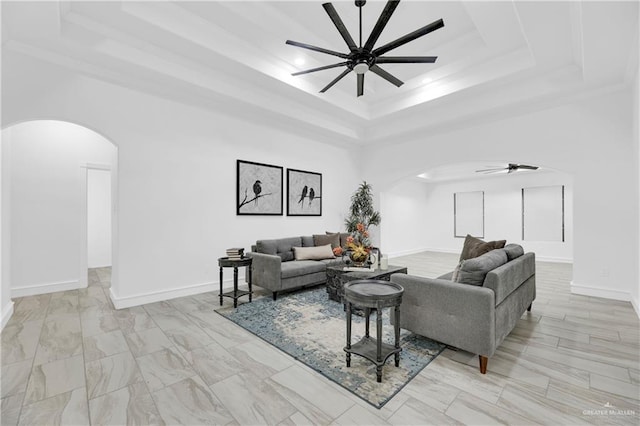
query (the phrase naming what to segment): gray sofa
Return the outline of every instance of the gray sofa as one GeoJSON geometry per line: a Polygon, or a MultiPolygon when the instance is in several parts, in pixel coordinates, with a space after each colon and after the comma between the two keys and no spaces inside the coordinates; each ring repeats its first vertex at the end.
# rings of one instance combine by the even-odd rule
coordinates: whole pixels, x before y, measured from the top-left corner
{"type": "Polygon", "coordinates": [[[301,236],[267,240],[258,240],[248,255],[252,258],[252,284],[272,291],[275,301],[279,292],[325,283],[327,279],[326,272],[326,267],[332,265],[341,265],[342,261],[341,257],[336,258],[319,260],[295,260],[293,247],[314,247],[314,236],[301,236]]]}
{"type": "Polygon", "coordinates": [[[493,250],[476,258],[465,260],[458,266],[456,271],[435,279],[402,274],[392,274],[391,281],[403,286],[405,291],[401,308],[400,327],[415,333],[479,355],[480,372],[485,375],[488,360],[505,338],[510,333],[525,310],[530,310],[536,295],[535,280],[535,253],[523,253],[521,246],[512,244],[502,248],[493,250]],[[451,281],[455,273],[460,279],[474,284],[451,281]]]}

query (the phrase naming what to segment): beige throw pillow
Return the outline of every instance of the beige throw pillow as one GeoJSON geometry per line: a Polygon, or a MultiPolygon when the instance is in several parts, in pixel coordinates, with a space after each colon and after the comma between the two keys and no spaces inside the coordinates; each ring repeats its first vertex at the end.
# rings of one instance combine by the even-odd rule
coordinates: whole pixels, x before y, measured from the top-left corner
{"type": "Polygon", "coordinates": [[[334,257],[331,246],[331,243],[323,246],[309,247],[293,247],[294,255],[296,260],[314,260],[333,259],[334,257]]]}

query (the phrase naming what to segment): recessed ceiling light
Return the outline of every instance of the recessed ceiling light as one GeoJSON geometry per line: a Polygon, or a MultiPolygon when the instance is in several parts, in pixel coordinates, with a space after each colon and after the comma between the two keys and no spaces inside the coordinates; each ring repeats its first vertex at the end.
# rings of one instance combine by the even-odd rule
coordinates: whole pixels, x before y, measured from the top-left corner
{"type": "Polygon", "coordinates": [[[300,57],[299,57],[297,58],[296,58],[294,62],[295,62],[296,65],[301,66],[299,65],[304,65],[305,61],[304,58],[300,57]]]}

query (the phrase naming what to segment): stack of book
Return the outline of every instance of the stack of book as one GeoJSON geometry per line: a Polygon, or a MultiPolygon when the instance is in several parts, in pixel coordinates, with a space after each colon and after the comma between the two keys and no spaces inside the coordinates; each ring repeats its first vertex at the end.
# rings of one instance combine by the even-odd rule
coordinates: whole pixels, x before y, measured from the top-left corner
{"type": "Polygon", "coordinates": [[[244,256],[244,248],[231,248],[226,250],[227,255],[229,259],[235,260],[238,259],[242,259],[244,256]]]}

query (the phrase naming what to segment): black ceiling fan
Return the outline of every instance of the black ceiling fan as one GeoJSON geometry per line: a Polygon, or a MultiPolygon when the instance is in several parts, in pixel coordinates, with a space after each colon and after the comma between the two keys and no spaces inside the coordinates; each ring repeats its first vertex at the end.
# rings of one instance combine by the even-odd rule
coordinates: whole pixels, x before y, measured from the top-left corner
{"type": "Polygon", "coordinates": [[[354,41],[337,12],[331,3],[324,3],[323,7],[349,48],[349,53],[344,53],[290,40],[286,40],[287,44],[339,57],[346,60],[339,63],[323,66],[294,73],[291,75],[295,76],[338,67],[346,66],[345,70],[319,92],[325,92],[353,70],[357,75],[357,96],[362,96],[364,92],[364,74],[369,70],[398,87],[402,85],[402,81],[381,68],[378,64],[411,63],[435,63],[437,56],[381,56],[392,50],[438,29],[444,27],[444,21],[440,19],[375,49],[374,46],[399,3],[399,0],[392,0],[388,1],[364,45],[362,43],[362,8],[365,4],[366,0],[356,0],[355,4],[359,9],[359,46],[354,41]]]}
{"type": "Polygon", "coordinates": [[[519,170],[536,170],[540,167],[531,165],[519,164],[509,163],[507,167],[499,168],[495,168],[480,170],[476,170],[477,173],[491,174],[494,173],[504,173],[506,170],[506,173],[512,173],[519,170]]]}

